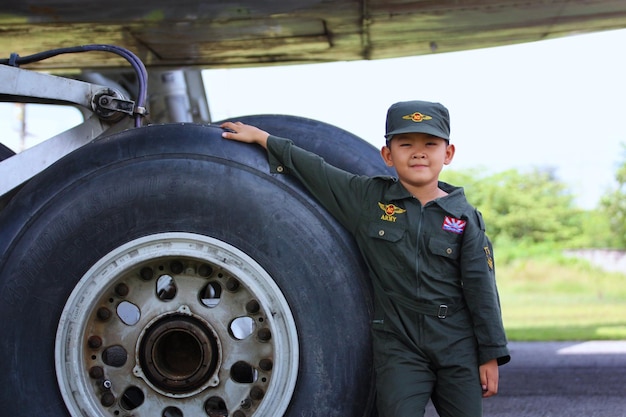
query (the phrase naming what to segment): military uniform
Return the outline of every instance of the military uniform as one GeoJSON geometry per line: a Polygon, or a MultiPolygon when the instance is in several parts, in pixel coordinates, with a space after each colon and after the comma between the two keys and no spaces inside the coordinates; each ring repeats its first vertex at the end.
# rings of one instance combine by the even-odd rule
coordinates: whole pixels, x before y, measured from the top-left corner
{"type": "MultiPolygon", "coordinates": [[[[496,358],[500,365],[510,361],[496,286],[492,250],[480,213],[468,203],[462,189],[439,181],[438,187],[447,194],[423,205],[396,178],[356,176],[328,164],[320,157],[297,147],[290,140],[271,136],[266,140],[271,171],[294,175],[355,238],[369,271],[374,290],[374,317],[372,328],[379,417],[414,417],[422,415],[430,397],[442,417],[482,417],[482,394],[478,366],[496,358]]],[[[430,135],[449,141],[450,125],[448,110],[440,104],[421,101],[410,101],[393,104],[387,112],[386,131],[387,144],[396,135],[415,133],[430,135]]]]}
{"type": "Polygon", "coordinates": [[[424,414],[424,408],[431,397],[441,416],[475,417],[482,415],[482,395],[478,370],[479,365],[494,359],[501,365],[510,359],[503,327],[495,278],[491,244],[485,234],[485,228],[480,213],[467,202],[462,189],[440,182],[438,187],[449,194],[423,205],[395,178],[357,176],[327,164],[321,157],[297,147],[289,140],[270,135],[267,146],[271,172],[294,175],[355,238],[368,269],[373,284],[375,311],[372,325],[379,411],[380,417],[413,417],[424,414]]]}

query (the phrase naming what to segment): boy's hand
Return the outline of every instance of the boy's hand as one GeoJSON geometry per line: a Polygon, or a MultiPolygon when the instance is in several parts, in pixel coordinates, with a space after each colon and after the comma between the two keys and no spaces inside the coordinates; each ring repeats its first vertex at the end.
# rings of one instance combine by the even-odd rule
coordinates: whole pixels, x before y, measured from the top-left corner
{"type": "Polygon", "coordinates": [[[490,397],[497,394],[498,390],[499,371],[498,368],[497,359],[494,359],[488,362],[487,362],[479,367],[480,378],[483,394],[483,398],[490,397]]]}
{"type": "Polygon", "coordinates": [[[260,145],[265,148],[267,148],[267,140],[270,134],[252,125],[247,125],[241,122],[224,122],[219,127],[228,130],[222,133],[222,137],[247,143],[255,143],[260,145]]]}

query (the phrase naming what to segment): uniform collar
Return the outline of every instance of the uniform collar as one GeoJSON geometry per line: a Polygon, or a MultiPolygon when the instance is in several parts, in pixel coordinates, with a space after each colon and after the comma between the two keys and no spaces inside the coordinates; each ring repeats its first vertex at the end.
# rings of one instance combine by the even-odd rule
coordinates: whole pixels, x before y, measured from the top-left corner
{"type": "MultiPolygon", "coordinates": [[[[439,198],[426,204],[428,205],[435,204],[440,206],[444,210],[457,217],[461,217],[467,207],[467,201],[465,197],[463,188],[454,186],[440,181],[438,184],[439,188],[447,192],[447,196],[439,198]]],[[[413,198],[413,197],[395,177],[393,182],[385,192],[385,199],[388,201],[394,201],[413,198]]]]}
{"type": "Polygon", "coordinates": [[[407,199],[408,198],[412,198],[412,196],[400,182],[396,177],[392,178],[393,181],[385,192],[385,198],[387,201],[407,199]]]}
{"type": "Polygon", "coordinates": [[[448,193],[448,195],[433,201],[433,203],[437,204],[443,209],[456,217],[460,218],[467,209],[468,205],[463,188],[454,186],[440,181],[439,184],[439,188],[440,188],[448,193]]]}

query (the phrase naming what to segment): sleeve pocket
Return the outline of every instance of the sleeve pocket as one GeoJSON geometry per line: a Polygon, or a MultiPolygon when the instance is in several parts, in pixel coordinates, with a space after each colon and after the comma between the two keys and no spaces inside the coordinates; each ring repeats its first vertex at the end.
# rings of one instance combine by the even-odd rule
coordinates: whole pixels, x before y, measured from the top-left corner
{"type": "Polygon", "coordinates": [[[460,255],[460,245],[457,243],[453,243],[442,240],[431,238],[428,245],[430,252],[436,255],[452,259],[457,259],[460,255]]]}

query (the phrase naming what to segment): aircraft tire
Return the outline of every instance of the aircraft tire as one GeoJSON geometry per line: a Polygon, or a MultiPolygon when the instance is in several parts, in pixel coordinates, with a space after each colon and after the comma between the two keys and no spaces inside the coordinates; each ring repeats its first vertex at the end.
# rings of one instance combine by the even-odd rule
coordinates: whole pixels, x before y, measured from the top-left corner
{"type": "Polygon", "coordinates": [[[1,142],[0,144],[0,161],[4,160],[16,154],[14,152],[9,148],[3,144],[1,142]]]}
{"type": "MultiPolygon", "coordinates": [[[[0,214],[0,335],[0,406],[4,415],[19,416],[189,416],[368,416],[372,410],[373,392],[369,324],[372,303],[364,265],[350,236],[290,177],[269,174],[263,149],[222,139],[219,127],[203,125],[171,124],[132,129],[94,142],[68,155],[25,185],[0,214]]],[[[323,123],[285,116],[258,116],[241,119],[289,135],[346,168],[373,172],[385,169],[373,148],[349,133],[323,123]],[[337,155],[343,145],[351,149],[344,160],[337,155]]]]}

